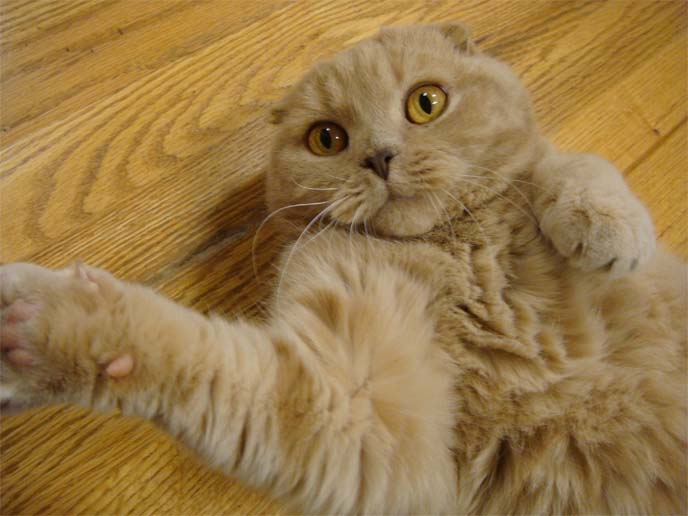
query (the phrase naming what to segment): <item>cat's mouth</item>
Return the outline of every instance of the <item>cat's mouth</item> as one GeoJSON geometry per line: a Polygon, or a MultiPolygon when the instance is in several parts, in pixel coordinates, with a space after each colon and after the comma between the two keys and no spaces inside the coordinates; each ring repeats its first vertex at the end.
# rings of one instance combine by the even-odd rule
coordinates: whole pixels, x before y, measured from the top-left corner
{"type": "Polygon", "coordinates": [[[384,187],[379,183],[367,191],[365,196],[352,199],[343,198],[335,202],[337,206],[324,216],[321,220],[334,222],[336,225],[347,228],[351,231],[369,232],[370,229],[383,236],[398,237],[418,236],[429,231],[439,222],[438,217],[443,207],[439,198],[434,192],[426,189],[410,188],[406,185],[396,185],[392,183],[384,183],[384,187]]]}
{"type": "Polygon", "coordinates": [[[401,181],[397,183],[392,176],[390,180],[384,183],[384,187],[386,191],[388,201],[392,201],[402,199],[409,199],[416,198],[422,195],[422,191],[406,182],[401,181]]]}
{"type": "Polygon", "coordinates": [[[417,192],[403,192],[393,188],[388,188],[388,197],[387,202],[393,202],[399,200],[411,200],[420,198],[421,194],[417,192]]]}
{"type": "Polygon", "coordinates": [[[432,229],[438,221],[437,219],[439,207],[432,200],[432,194],[420,191],[410,194],[393,193],[390,189],[386,202],[382,205],[369,222],[376,232],[385,235],[397,237],[407,237],[416,236],[426,233],[432,229]]]}

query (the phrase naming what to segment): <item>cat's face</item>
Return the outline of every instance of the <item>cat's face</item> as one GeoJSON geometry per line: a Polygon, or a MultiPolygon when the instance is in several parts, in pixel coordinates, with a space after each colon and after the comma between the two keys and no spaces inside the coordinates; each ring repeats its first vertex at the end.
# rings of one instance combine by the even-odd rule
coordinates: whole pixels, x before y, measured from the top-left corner
{"type": "Polygon", "coordinates": [[[278,130],[272,151],[267,187],[268,204],[271,211],[291,205],[284,213],[291,219],[304,224],[320,213],[322,221],[365,226],[387,236],[420,235],[467,208],[474,208],[506,187],[505,180],[496,176],[509,177],[529,160],[537,137],[528,97],[517,78],[505,65],[476,51],[464,27],[457,25],[384,29],[381,33],[336,56],[333,60],[315,65],[272,112],[278,130]]]}

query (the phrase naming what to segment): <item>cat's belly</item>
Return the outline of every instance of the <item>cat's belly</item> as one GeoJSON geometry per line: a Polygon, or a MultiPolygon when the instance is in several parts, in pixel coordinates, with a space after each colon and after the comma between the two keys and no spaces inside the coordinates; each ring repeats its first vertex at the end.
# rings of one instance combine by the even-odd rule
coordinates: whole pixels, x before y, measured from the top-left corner
{"type": "Polygon", "coordinates": [[[301,266],[302,272],[284,281],[285,295],[294,278],[307,278],[318,264],[328,264],[326,277],[336,276],[347,285],[365,285],[372,277],[380,279],[390,267],[403,271],[404,281],[426,286],[417,303],[430,299],[426,312],[434,325],[436,345],[454,362],[446,374],[456,374],[455,444],[452,451],[459,480],[457,513],[570,513],[651,512],[649,508],[666,507],[668,512],[682,513],[685,493],[685,315],[685,287],[676,287],[676,277],[685,278],[685,269],[659,261],[612,284],[601,276],[579,273],[569,268],[541,237],[534,225],[482,220],[482,231],[456,220],[452,231],[436,232],[416,241],[382,241],[338,230],[328,231],[293,257],[292,267],[301,266]],[[610,495],[633,486],[632,506],[613,505],[610,495]]]}
{"type": "Polygon", "coordinates": [[[433,234],[433,243],[448,256],[432,283],[438,294],[429,310],[437,322],[438,341],[458,364],[457,458],[460,470],[475,471],[476,460],[484,466],[481,474],[464,475],[460,491],[463,507],[481,513],[518,512],[609,512],[611,506],[600,486],[604,481],[611,493],[633,484],[645,501],[636,506],[679,508],[685,498],[686,454],[686,267],[662,254],[646,268],[612,283],[604,274],[585,274],[570,268],[537,233],[537,229],[526,224],[516,228],[505,224],[484,227],[488,236],[480,243],[433,234]],[[551,501],[540,507],[529,505],[537,496],[523,498],[523,506],[501,506],[499,500],[519,500],[513,493],[503,498],[495,494],[513,489],[529,491],[551,501]],[[569,495],[557,491],[563,484],[571,488],[569,495]]]}
{"type": "Polygon", "coordinates": [[[481,245],[459,240],[441,245],[442,251],[450,256],[432,280],[437,295],[430,310],[437,321],[439,337],[451,348],[478,350],[484,349],[499,350],[529,360],[539,360],[554,355],[575,360],[590,359],[645,369],[654,361],[646,357],[638,361],[640,350],[653,355],[663,352],[656,342],[666,340],[686,351],[687,269],[680,261],[662,252],[644,269],[617,280],[610,279],[605,272],[587,273],[574,269],[544,241],[535,228],[521,229],[506,228],[500,233],[504,240],[481,245]]]}
{"type": "Polygon", "coordinates": [[[430,310],[437,323],[438,335],[454,353],[462,354],[467,350],[499,350],[527,359],[536,359],[542,352],[541,333],[551,327],[561,328],[563,307],[574,305],[576,296],[572,288],[573,271],[569,270],[564,260],[540,236],[537,226],[523,216],[503,220],[478,214],[478,219],[454,221],[452,225],[438,228],[427,237],[425,242],[446,256],[432,279],[432,288],[437,294],[430,310]]]}

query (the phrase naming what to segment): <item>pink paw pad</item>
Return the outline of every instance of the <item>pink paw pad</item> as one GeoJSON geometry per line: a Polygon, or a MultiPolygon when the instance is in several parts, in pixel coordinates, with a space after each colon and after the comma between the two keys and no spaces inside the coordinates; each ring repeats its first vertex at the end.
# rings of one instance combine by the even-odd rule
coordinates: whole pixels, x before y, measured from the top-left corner
{"type": "Polygon", "coordinates": [[[33,364],[33,356],[29,352],[24,349],[20,348],[15,348],[17,349],[12,349],[7,352],[6,355],[7,360],[12,364],[18,367],[25,367],[29,366],[33,364]]]}
{"type": "Polygon", "coordinates": [[[39,305],[27,302],[22,300],[18,300],[11,305],[4,311],[0,325],[0,351],[10,363],[16,366],[30,366],[33,362],[33,357],[25,348],[25,344],[17,325],[28,321],[37,316],[40,310],[39,305]]]}
{"type": "Polygon", "coordinates": [[[3,317],[3,324],[9,324],[27,321],[28,320],[38,315],[40,308],[38,304],[26,302],[27,301],[19,300],[13,303],[6,311],[3,317]]]}

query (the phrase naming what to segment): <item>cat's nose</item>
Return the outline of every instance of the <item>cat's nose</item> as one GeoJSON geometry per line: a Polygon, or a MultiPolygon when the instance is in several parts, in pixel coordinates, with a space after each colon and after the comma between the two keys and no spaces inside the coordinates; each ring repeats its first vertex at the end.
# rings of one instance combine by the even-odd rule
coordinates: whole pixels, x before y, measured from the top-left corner
{"type": "Polygon", "coordinates": [[[365,168],[369,168],[377,175],[386,181],[389,174],[389,164],[395,154],[388,150],[383,150],[365,159],[362,164],[365,168]]]}

